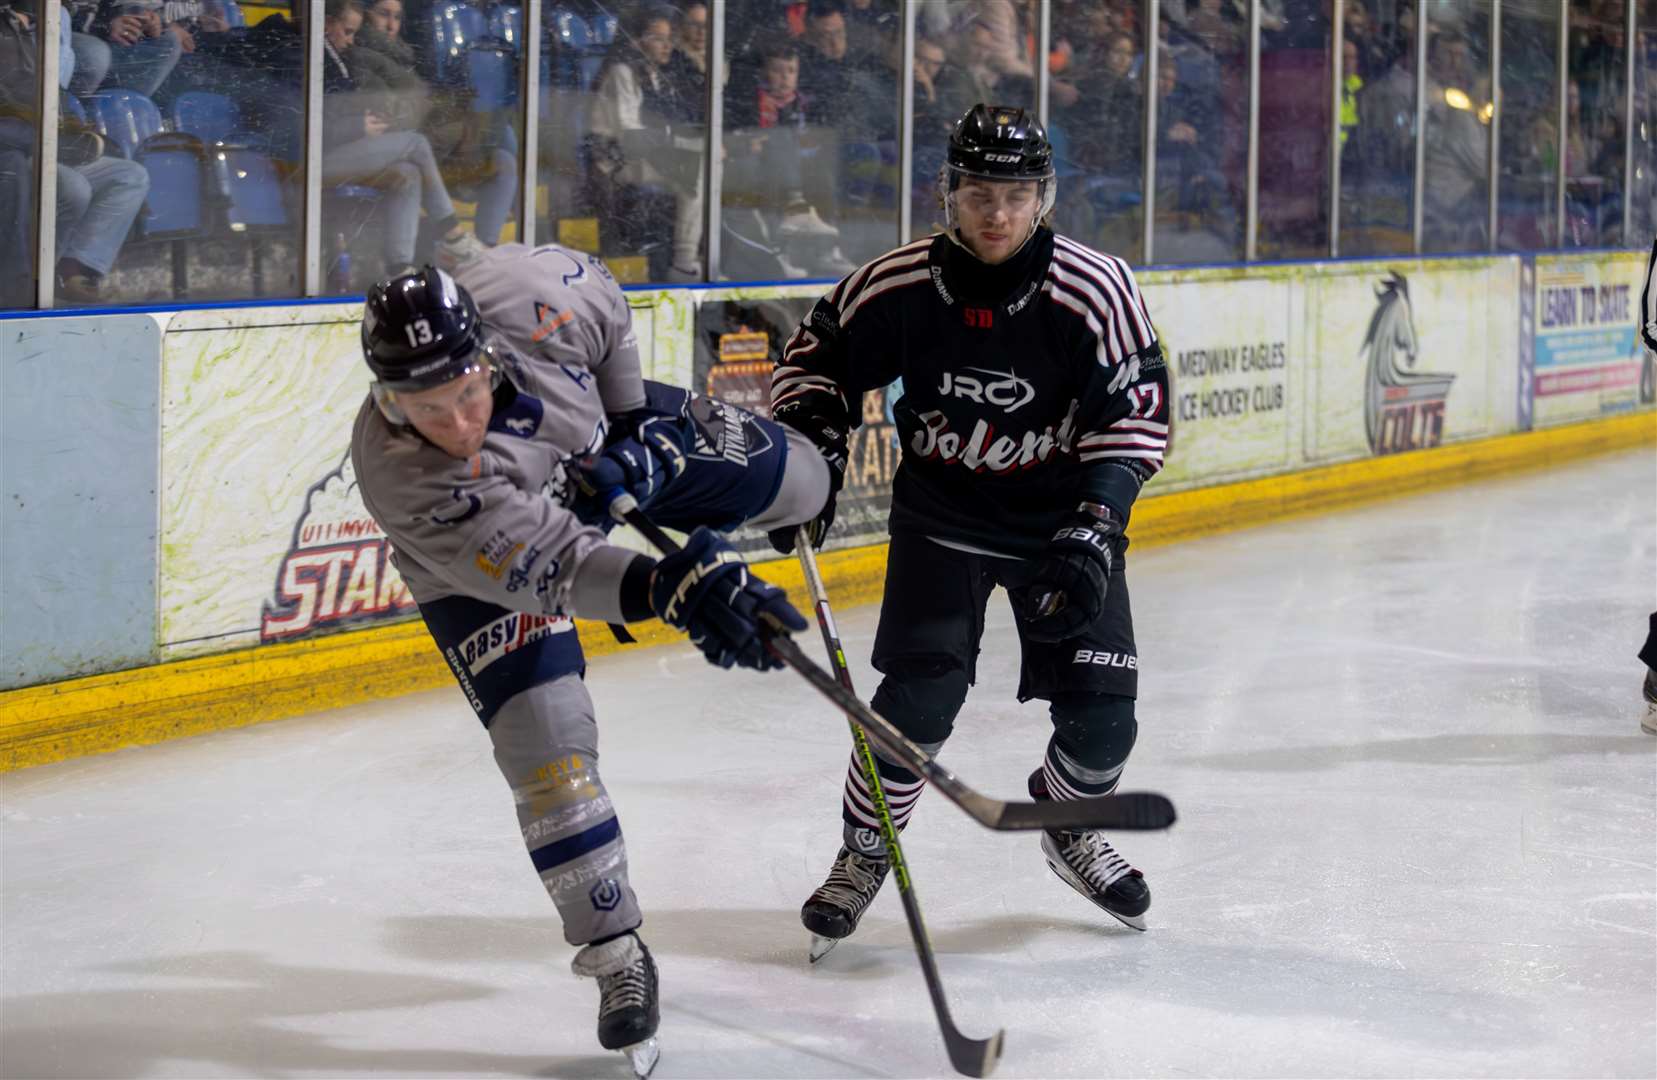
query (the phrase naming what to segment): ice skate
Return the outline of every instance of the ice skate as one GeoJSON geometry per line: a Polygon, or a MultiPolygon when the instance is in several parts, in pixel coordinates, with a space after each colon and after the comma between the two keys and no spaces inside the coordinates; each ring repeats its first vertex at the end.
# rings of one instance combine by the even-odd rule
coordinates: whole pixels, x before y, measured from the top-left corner
{"type": "Polygon", "coordinates": [[[1648,669],[1643,685],[1643,693],[1645,704],[1645,711],[1641,721],[1641,730],[1648,734],[1657,735],[1657,670],[1648,669]]]}
{"type": "MultiPolygon", "coordinates": [[[[1150,905],[1150,892],[1141,874],[1116,852],[1099,831],[1054,830],[1043,832],[1041,847],[1053,872],[1077,891],[1127,926],[1140,931],[1148,929],[1143,915],[1150,905]]],[[[1043,800],[1051,798],[1042,772],[1039,768],[1029,778],[1029,789],[1033,798],[1043,800]]]]}
{"type": "Polygon", "coordinates": [[[646,1080],[658,1062],[659,1050],[655,1036],[659,1023],[658,985],[656,968],[648,950],[632,931],[602,944],[587,944],[572,960],[572,969],[578,976],[597,978],[601,994],[597,1030],[599,1042],[604,1048],[619,1051],[626,1056],[637,1080],[646,1080]]]}
{"type": "Polygon", "coordinates": [[[854,932],[863,914],[879,890],[891,866],[885,855],[865,855],[842,846],[827,879],[804,904],[801,911],[802,924],[813,934],[809,961],[816,963],[841,940],[854,932]]]}

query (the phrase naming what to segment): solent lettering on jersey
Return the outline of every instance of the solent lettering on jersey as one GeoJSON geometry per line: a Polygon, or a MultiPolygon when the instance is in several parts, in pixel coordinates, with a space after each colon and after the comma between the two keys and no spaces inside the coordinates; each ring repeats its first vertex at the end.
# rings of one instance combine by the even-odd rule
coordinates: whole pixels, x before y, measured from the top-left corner
{"type": "Polygon", "coordinates": [[[1016,439],[1009,435],[995,436],[992,425],[979,418],[964,443],[959,434],[950,430],[948,420],[941,411],[934,410],[918,414],[922,426],[911,438],[911,448],[923,458],[959,463],[976,472],[1006,473],[1034,466],[1048,461],[1056,451],[1067,454],[1072,452],[1078,403],[1073,399],[1063,421],[1056,426],[1050,425],[1040,432],[1026,431],[1016,439]]]}

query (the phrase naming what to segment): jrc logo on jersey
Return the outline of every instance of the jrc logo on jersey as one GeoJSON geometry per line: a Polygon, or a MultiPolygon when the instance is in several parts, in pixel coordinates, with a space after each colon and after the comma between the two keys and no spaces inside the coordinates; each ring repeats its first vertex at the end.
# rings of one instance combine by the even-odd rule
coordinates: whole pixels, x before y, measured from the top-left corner
{"type": "Polygon", "coordinates": [[[1137,657],[1131,654],[1085,649],[1078,649],[1073,660],[1077,664],[1085,664],[1137,670],[1137,657]]]}
{"type": "Polygon", "coordinates": [[[1012,373],[979,368],[967,368],[960,372],[944,371],[938,393],[982,404],[995,405],[1010,414],[1032,400],[1036,394],[1032,384],[1012,373]]]}

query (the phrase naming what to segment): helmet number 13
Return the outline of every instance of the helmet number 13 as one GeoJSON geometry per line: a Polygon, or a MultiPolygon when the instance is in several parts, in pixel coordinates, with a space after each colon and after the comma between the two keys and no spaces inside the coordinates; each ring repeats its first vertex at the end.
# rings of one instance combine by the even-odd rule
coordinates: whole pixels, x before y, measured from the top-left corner
{"type": "Polygon", "coordinates": [[[417,346],[431,343],[434,338],[428,319],[421,318],[405,324],[405,331],[411,346],[417,346]]]}

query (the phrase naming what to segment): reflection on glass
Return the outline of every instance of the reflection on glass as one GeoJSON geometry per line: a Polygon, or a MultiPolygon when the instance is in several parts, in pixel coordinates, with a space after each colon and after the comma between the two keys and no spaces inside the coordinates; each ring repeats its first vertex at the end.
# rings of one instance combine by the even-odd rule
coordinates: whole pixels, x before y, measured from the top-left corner
{"type": "Polygon", "coordinates": [[[1502,115],[1500,124],[1497,250],[1523,250],[1555,247],[1558,243],[1557,201],[1559,84],[1558,80],[1559,10],[1557,3],[1503,3],[1501,21],[1501,87],[1502,115]]]}
{"type": "Polygon", "coordinates": [[[1568,49],[1567,119],[1565,144],[1566,184],[1565,227],[1561,247],[1596,247],[1620,245],[1622,237],[1627,70],[1625,0],[1571,0],[1568,49]]]}
{"type": "Polygon", "coordinates": [[[1262,258],[1317,257],[1328,253],[1329,136],[1331,99],[1329,38],[1331,23],[1329,4],[1340,0],[1325,0],[1310,4],[1263,4],[1261,14],[1258,237],[1257,250],[1262,258]]]}
{"type": "Polygon", "coordinates": [[[897,238],[897,127],[901,24],[896,3],[878,2],[808,5],[793,24],[789,7],[755,0],[728,6],[727,48],[729,75],[724,102],[723,277],[767,280],[840,276],[894,245],[897,238]]]}
{"type": "Polygon", "coordinates": [[[1340,251],[1342,255],[1392,254],[1413,251],[1414,171],[1416,126],[1415,23],[1413,8],[1384,8],[1375,0],[1345,0],[1343,11],[1343,79],[1340,150],[1341,159],[1340,251]]]}
{"type": "Polygon", "coordinates": [[[1488,225],[1490,121],[1493,114],[1489,74],[1490,7],[1485,0],[1469,5],[1444,5],[1429,8],[1429,61],[1427,66],[1424,165],[1423,252],[1462,252],[1484,250],[1489,246],[1488,225]]]}
{"type": "Polygon", "coordinates": [[[1052,28],[1049,135],[1054,144],[1059,183],[1054,225],[1058,231],[1092,247],[1137,262],[1143,259],[1143,145],[1144,116],[1143,9],[1136,0],[1120,4],[1070,4],[1055,6],[1052,28]]]}

